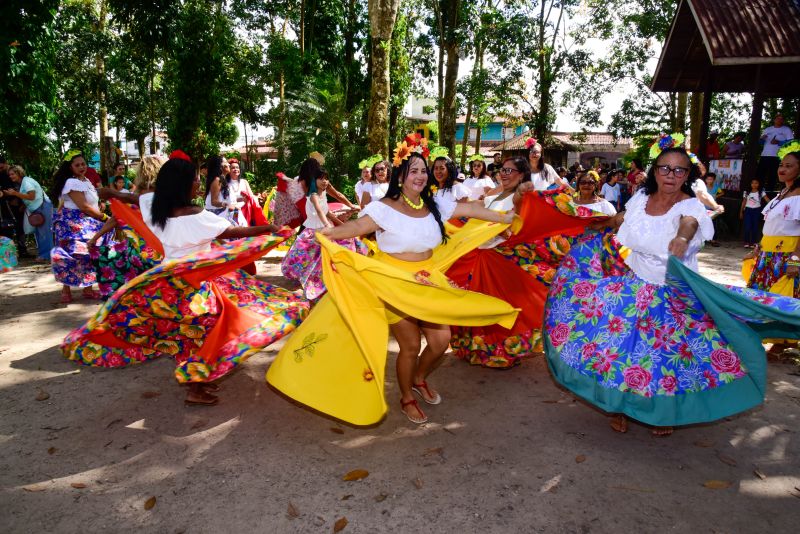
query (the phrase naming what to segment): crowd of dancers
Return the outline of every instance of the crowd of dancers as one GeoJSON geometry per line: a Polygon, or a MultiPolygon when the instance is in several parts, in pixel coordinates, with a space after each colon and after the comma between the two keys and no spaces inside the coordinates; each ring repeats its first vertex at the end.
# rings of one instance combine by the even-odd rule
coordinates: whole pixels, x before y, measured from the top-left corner
{"type": "Polygon", "coordinates": [[[426,412],[447,398],[429,378],[448,352],[470,363],[493,368],[513,368],[526,358],[543,354],[557,383],[611,415],[612,428],[624,433],[630,418],[652,426],[655,435],[668,435],[675,426],[716,420],[761,404],[766,386],[765,339],[779,350],[800,337],[800,141],[784,144],[777,174],[783,189],[763,207],[764,234],[743,267],[747,288],[719,285],[698,274],[697,252],[715,237],[707,189],[699,186],[701,171],[696,158],[682,147],[677,136],[664,136],[655,142],[649,169],[637,169],[635,193],[624,204],[621,196],[601,194],[601,177],[593,171],[582,173],[571,183],[543,161],[541,144],[529,142],[528,157],[496,158],[490,169],[479,155],[470,159],[469,176],[460,180],[456,166],[441,149],[430,154],[426,140],[413,133],[399,143],[391,162],[378,155],[363,161],[354,200],[334,190],[319,153],[305,160],[296,179],[281,175],[263,210],[235,161],[211,156],[199,170],[181,150],[165,161],[149,155],[140,162],[134,190],[95,187],[87,177],[86,158],[78,151],[65,154],[49,196],[28,182],[22,169],[14,170],[34,208],[55,236],[47,255],[66,304],[73,300],[72,287],[83,288],[83,298],[104,300],[89,322],[68,334],[61,347],[65,357],[88,366],[121,367],[161,356],[174,357],[176,381],[187,385],[186,404],[212,405],[219,401],[220,380],[251,355],[291,333],[268,370],[267,381],[284,394],[316,410],[357,425],[377,424],[387,412],[384,388],[389,333],[399,342],[396,370],[400,409],[413,424],[429,421],[426,412]],[[292,242],[280,266],[285,277],[299,284],[295,292],[256,279],[254,262],[275,247],[292,242]],[[203,176],[205,205],[195,205],[203,176]],[[110,202],[113,216],[101,210],[101,200],[110,202]]]}

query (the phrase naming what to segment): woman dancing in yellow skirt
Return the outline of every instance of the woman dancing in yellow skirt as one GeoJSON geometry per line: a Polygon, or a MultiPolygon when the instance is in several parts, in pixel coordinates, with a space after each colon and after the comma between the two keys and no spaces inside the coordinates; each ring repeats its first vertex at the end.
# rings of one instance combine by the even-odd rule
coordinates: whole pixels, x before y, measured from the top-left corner
{"type": "Polygon", "coordinates": [[[514,215],[489,211],[479,204],[462,203],[440,198],[434,199],[431,190],[432,182],[425,159],[426,146],[418,136],[410,135],[395,151],[394,167],[388,191],[384,199],[366,206],[359,219],[334,228],[326,228],[317,234],[323,249],[323,275],[328,292],[285,346],[267,374],[268,381],[287,395],[316,409],[355,424],[371,424],[380,420],[387,410],[383,396],[383,377],[389,328],[400,346],[396,367],[403,411],[410,421],[420,424],[428,419],[414,398],[414,391],[429,405],[439,404],[443,397],[425,381],[447,349],[450,338],[450,325],[485,325],[498,323],[511,327],[518,311],[499,299],[458,289],[441,273],[457,258],[507,228],[514,215]],[[375,258],[360,256],[330,242],[364,235],[376,232],[378,251],[375,258]],[[467,217],[494,222],[489,224],[475,221],[448,240],[443,221],[454,217],[467,217]],[[428,343],[421,351],[421,333],[428,343]]]}

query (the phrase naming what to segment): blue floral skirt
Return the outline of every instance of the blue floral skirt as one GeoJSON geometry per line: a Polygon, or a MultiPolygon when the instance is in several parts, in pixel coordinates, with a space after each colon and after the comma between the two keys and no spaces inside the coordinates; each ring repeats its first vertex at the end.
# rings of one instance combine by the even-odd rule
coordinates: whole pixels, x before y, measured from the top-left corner
{"type": "MultiPolygon", "coordinates": [[[[63,207],[53,215],[53,227],[55,246],[51,252],[52,269],[56,280],[64,285],[76,287],[90,287],[97,281],[94,268],[87,243],[95,233],[102,228],[103,223],[86,215],[79,210],[63,207]]],[[[101,245],[107,242],[107,235],[100,240],[101,245]]]]}
{"type": "Polygon", "coordinates": [[[12,270],[17,264],[17,250],[13,240],[3,236],[0,236],[0,273],[6,272],[12,270]]]}
{"type": "Polygon", "coordinates": [[[800,301],[756,290],[725,286],[711,282],[670,257],[666,285],[660,286],[646,282],[618,261],[608,261],[620,257],[617,242],[602,239],[600,234],[587,234],[578,240],[562,263],[551,285],[545,310],[545,352],[552,372],[558,382],[580,397],[608,412],[622,413],[650,425],[671,426],[711,421],[752,408],[763,401],[766,384],[766,361],[761,339],[771,337],[797,339],[800,335],[800,301]]]}

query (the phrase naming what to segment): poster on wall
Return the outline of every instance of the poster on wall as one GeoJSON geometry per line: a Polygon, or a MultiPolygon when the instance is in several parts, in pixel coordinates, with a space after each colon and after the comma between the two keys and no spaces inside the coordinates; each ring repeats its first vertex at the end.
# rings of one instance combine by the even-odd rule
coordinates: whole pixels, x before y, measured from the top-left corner
{"type": "Polygon", "coordinates": [[[723,159],[721,160],[711,160],[708,167],[708,171],[717,174],[717,183],[721,184],[721,187],[727,191],[741,191],[740,183],[742,176],[743,159],[723,159]]]}

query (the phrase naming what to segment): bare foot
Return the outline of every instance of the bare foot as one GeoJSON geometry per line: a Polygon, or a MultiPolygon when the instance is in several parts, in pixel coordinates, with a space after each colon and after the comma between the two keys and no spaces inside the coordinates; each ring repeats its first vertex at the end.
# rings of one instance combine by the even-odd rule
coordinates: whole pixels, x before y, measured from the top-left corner
{"type": "Polygon", "coordinates": [[[626,433],[628,430],[627,418],[624,415],[620,414],[618,415],[612,416],[610,424],[611,428],[615,431],[621,433],[626,433]]]}
{"type": "Polygon", "coordinates": [[[654,427],[651,433],[653,436],[660,437],[665,437],[669,436],[673,433],[674,429],[673,427],[654,427]]]}

